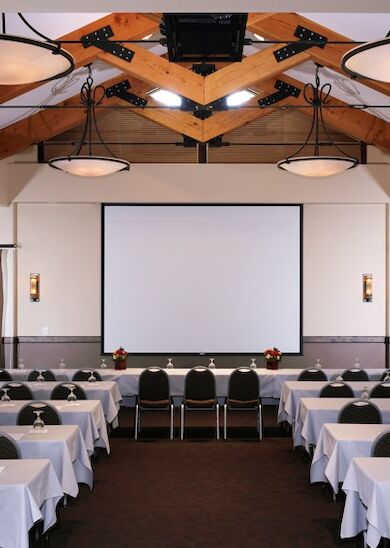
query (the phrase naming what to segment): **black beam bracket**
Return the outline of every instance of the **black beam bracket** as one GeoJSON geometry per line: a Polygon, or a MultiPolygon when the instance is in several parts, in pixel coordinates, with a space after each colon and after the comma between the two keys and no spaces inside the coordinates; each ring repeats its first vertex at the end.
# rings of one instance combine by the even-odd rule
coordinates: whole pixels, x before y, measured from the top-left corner
{"type": "Polygon", "coordinates": [[[264,108],[272,105],[288,97],[293,97],[297,98],[301,93],[301,89],[295,87],[281,80],[277,80],[275,87],[278,91],[266,97],[261,98],[258,102],[260,108],[264,108]]]}
{"type": "Polygon", "coordinates": [[[202,105],[191,100],[183,97],[182,102],[181,108],[180,110],[188,112],[192,112],[194,116],[202,120],[204,120],[212,116],[215,111],[221,111],[228,110],[226,98],[222,98],[210,103],[206,105],[202,105]]]}
{"type": "Polygon", "coordinates": [[[128,91],[131,87],[129,80],[124,80],[106,89],[105,93],[107,98],[115,97],[119,97],[125,101],[141,108],[145,108],[147,104],[147,100],[136,95],[128,91]]]}
{"type": "Polygon", "coordinates": [[[288,58],[292,57],[314,46],[324,48],[327,42],[327,38],[305,27],[297,26],[297,27],[293,35],[300,40],[289,44],[273,52],[277,62],[281,62],[288,58]]]}
{"type": "Polygon", "coordinates": [[[114,36],[111,26],[108,25],[81,37],[80,40],[84,48],[87,48],[93,46],[113,55],[128,62],[131,62],[135,52],[115,42],[110,43],[108,39],[114,36]]]}

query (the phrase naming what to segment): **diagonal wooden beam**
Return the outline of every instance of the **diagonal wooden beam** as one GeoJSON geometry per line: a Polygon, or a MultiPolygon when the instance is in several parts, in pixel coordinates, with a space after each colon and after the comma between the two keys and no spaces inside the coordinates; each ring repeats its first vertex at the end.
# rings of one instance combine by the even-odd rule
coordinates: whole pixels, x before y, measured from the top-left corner
{"type": "MultiPolygon", "coordinates": [[[[135,13],[113,13],[88,24],[70,33],[59,38],[59,40],[79,40],[82,36],[106,26],[110,25],[114,33],[114,39],[140,39],[149,34],[155,32],[158,28],[158,23],[142,15],[135,13]]],[[[92,62],[96,59],[101,50],[94,47],[84,48],[82,44],[79,43],[75,44],[66,44],[62,47],[72,54],[75,60],[76,67],[80,67],[92,62]]],[[[0,86],[0,104],[10,100],[39,86],[41,84],[27,84],[29,85],[7,86],[0,86]]],[[[127,44],[127,47],[131,48],[132,44],[127,44]]]]}
{"type": "MultiPolygon", "coordinates": [[[[293,36],[297,26],[300,25],[322,35],[326,36],[330,41],[349,41],[351,39],[335,32],[330,29],[302,16],[295,13],[287,13],[259,14],[254,13],[249,15],[247,28],[251,31],[261,35],[268,39],[281,40],[298,40],[293,36]]],[[[315,46],[306,50],[311,59],[348,77],[348,75],[341,70],[341,57],[355,45],[353,44],[329,44],[322,48],[315,46]]],[[[359,82],[386,95],[390,95],[390,84],[387,84],[359,78],[359,82]]]]}

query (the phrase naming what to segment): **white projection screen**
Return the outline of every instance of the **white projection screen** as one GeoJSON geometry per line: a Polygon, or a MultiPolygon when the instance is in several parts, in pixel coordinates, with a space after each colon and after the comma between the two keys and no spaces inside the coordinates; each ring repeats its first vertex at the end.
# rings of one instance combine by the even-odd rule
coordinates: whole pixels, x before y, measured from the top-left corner
{"type": "Polygon", "coordinates": [[[301,353],[301,307],[302,205],[118,205],[104,204],[102,212],[102,267],[103,271],[102,312],[102,326],[103,352],[110,353],[121,345],[131,354],[257,354],[270,346],[277,346],[284,353],[301,353]]]}

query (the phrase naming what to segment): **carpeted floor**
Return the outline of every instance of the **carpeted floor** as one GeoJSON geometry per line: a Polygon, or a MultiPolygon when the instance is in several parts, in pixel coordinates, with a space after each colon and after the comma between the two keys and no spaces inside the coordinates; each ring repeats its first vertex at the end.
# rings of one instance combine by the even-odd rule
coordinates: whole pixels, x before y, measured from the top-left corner
{"type": "MultiPolygon", "coordinates": [[[[353,547],[353,541],[341,542],[338,535],[343,502],[332,502],[328,491],[321,486],[308,484],[308,461],[292,450],[291,438],[286,436],[275,424],[275,409],[265,412],[266,436],[261,442],[253,440],[216,441],[203,439],[170,442],[166,440],[152,441],[144,429],[144,440],[136,443],[131,439],[129,426],[132,420],[128,411],[121,411],[121,428],[111,439],[111,456],[100,454],[94,465],[95,484],[92,493],[85,486],[81,486],[79,497],[60,511],[61,526],[50,533],[50,546],[56,548],[113,547],[152,548],[279,547],[316,548],[338,546],[353,547]],[[277,433],[281,437],[268,437],[277,433]]],[[[248,436],[256,433],[248,429],[248,436]]]]}

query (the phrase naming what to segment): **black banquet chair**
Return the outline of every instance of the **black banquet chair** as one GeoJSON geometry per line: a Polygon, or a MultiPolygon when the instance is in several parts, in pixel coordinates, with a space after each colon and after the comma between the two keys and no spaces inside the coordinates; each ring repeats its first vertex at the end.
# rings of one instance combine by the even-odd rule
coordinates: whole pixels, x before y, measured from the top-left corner
{"type": "Polygon", "coordinates": [[[259,394],[259,378],[257,374],[253,369],[242,367],[235,370],[231,373],[229,378],[228,393],[224,403],[224,439],[227,439],[227,421],[228,411],[247,411],[252,410],[257,412],[257,423],[259,439],[262,439],[262,409],[261,400],[259,394]]]}
{"type": "Polygon", "coordinates": [[[216,395],[215,378],[210,369],[203,367],[194,367],[186,374],[185,383],[184,399],[181,405],[181,439],[184,440],[185,422],[185,415],[186,411],[206,411],[215,410],[216,414],[216,438],[219,439],[219,407],[216,395]]]}
{"type": "Polygon", "coordinates": [[[56,381],[56,379],[55,375],[52,371],[48,370],[32,370],[28,376],[28,380],[29,382],[34,381],[56,381]]]}
{"type": "Polygon", "coordinates": [[[356,368],[352,368],[346,370],[342,373],[341,378],[346,381],[369,381],[369,377],[366,371],[362,369],[356,368]]]}
{"type": "Polygon", "coordinates": [[[18,414],[17,421],[17,425],[33,425],[34,421],[36,420],[37,416],[33,411],[42,411],[41,418],[45,424],[50,425],[61,425],[62,421],[56,409],[48,403],[38,401],[34,402],[28,403],[22,407],[18,414]]]}
{"type": "Polygon", "coordinates": [[[100,374],[92,369],[81,369],[74,373],[72,380],[75,381],[89,381],[93,375],[96,381],[102,381],[102,378],[100,374]]]}
{"type": "Polygon", "coordinates": [[[161,411],[166,410],[170,412],[170,439],[173,440],[173,432],[174,410],[173,402],[170,393],[169,376],[163,369],[156,367],[152,367],[144,370],[139,377],[138,390],[138,395],[136,400],[135,413],[135,417],[134,436],[136,441],[139,435],[141,423],[141,411],[161,411]]]}
{"type": "Polygon", "coordinates": [[[383,432],[377,436],[373,443],[371,451],[371,457],[390,457],[390,429],[388,429],[383,432]]]}
{"type": "Polygon", "coordinates": [[[351,424],[382,424],[382,416],[380,411],[377,406],[368,400],[364,399],[358,399],[345,405],[340,411],[338,417],[338,423],[351,424]]]}
{"type": "Polygon", "coordinates": [[[85,392],[82,387],[74,383],[65,382],[55,386],[51,393],[50,400],[66,400],[71,392],[71,388],[73,387],[73,392],[78,400],[87,400],[85,392]]]}
{"type": "Polygon", "coordinates": [[[22,383],[16,382],[9,382],[1,387],[0,392],[0,399],[4,393],[4,388],[8,388],[7,394],[11,400],[33,400],[33,395],[29,387],[22,383]]]}
{"type": "Polygon", "coordinates": [[[322,370],[318,368],[314,367],[312,368],[308,368],[302,371],[299,375],[297,379],[299,381],[325,381],[325,383],[328,379],[326,375],[323,370],[322,370]]]}
{"type": "Polygon", "coordinates": [[[380,382],[373,387],[370,393],[370,398],[389,398],[390,396],[390,382],[380,382]]]}
{"type": "Polygon", "coordinates": [[[3,369],[0,369],[0,382],[5,381],[11,381],[13,380],[12,377],[9,372],[3,369]]]}
{"type": "Polygon", "coordinates": [[[15,442],[12,437],[9,436],[5,433],[0,431],[0,459],[20,459],[21,457],[20,449],[15,442]]]}
{"type": "Polygon", "coordinates": [[[352,398],[355,396],[352,388],[347,384],[343,382],[339,381],[330,382],[323,387],[320,392],[319,397],[328,398],[352,398]]]}

